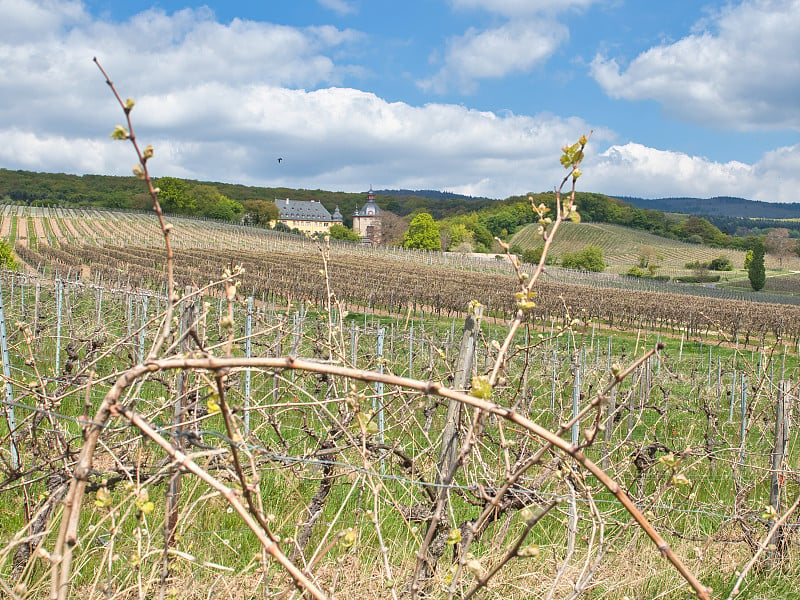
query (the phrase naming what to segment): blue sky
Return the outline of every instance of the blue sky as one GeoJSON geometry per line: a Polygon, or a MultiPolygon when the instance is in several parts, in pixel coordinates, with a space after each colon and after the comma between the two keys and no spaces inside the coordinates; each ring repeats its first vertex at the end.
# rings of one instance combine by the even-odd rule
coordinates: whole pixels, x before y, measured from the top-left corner
{"type": "Polygon", "coordinates": [[[154,145],[153,174],[258,185],[353,191],[375,188],[437,189],[499,198],[553,188],[561,178],[559,147],[594,129],[581,183],[582,190],[647,197],[732,195],[777,202],[800,202],[800,0],[689,1],[571,0],[297,0],[185,2],[168,0],[0,0],[0,167],[51,172],[129,174],[133,156],[129,147],[109,140],[108,133],[123,118],[90,58],[97,56],[124,96],[135,98],[134,123],[141,142],[154,145]]]}

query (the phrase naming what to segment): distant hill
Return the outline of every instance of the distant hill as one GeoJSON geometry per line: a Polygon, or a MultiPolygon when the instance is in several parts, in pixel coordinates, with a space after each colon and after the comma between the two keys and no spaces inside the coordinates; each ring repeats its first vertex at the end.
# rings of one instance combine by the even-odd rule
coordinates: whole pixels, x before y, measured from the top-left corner
{"type": "MultiPolygon", "coordinates": [[[[57,173],[44,173],[0,168],[0,201],[29,205],[42,204],[70,207],[96,207],[146,209],[152,204],[141,181],[132,176],[76,175],[57,173]]],[[[191,187],[198,185],[212,186],[227,197],[238,202],[250,200],[273,200],[277,198],[290,198],[294,200],[317,200],[332,212],[338,206],[348,226],[354,211],[367,201],[367,192],[351,193],[320,190],[262,187],[218,182],[183,180],[191,187]]],[[[376,201],[381,208],[405,216],[417,211],[428,211],[437,219],[482,208],[499,201],[431,190],[377,190],[376,201]]]]}
{"type": "Polygon", "coordinates": [[[491,198],[483,197],[477,197],[435,190],[384,189],[382,190],[375,190],[375,193],[387,196],[406,197],[414,197],[425,198],[433,200],[452,200],[475,201],[491,201],[491,198]]]}
{"type": "Polygon", "coordinates": [[[800,203],[777,203],[749,200],[743,198],[723,196],[704,199],[683,197],[651,199],[618,196],[618,198],[639,208],[657,210],[665,212],[688,214],[700,216],[712,216],[733,217],[755,219],[785,219],[800,218],[800,203]]]}

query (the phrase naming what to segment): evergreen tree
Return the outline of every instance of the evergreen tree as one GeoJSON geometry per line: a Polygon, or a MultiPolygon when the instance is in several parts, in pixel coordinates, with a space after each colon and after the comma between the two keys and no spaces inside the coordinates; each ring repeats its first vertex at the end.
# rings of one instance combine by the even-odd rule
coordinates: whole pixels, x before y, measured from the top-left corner
{"type": "Polygon", "coordinates": [[[760,240],[752,249],[753,253],[752,258],[748,267],[748,276],[751,286],[754,291],[760,291],[764,286],[766,281],[765,266],[764,260],[765,258],[765,249],[763,244],[760,240]]]}

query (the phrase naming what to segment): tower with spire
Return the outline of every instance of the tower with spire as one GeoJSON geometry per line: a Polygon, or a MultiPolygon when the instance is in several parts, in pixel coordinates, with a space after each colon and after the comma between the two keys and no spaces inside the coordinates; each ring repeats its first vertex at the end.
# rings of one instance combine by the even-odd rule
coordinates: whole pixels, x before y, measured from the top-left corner
{"type": "Polygon", "coordinates": [[[356,209],[353,215],[353,230],[361,237],[363,242],[368,243],[377,244],[381,242],[381,210],[375,201],[375,195],[371,185],[370,187],[367,202],[363,205],[361,209],[356,209]]]}

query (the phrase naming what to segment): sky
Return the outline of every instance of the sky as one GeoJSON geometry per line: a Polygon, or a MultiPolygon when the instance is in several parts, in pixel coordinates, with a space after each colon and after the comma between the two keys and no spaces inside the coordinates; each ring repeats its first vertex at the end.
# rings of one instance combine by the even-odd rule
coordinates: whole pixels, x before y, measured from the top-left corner
{"type": "Polygon", "coordinates": [[[370,189],[430,189],[494,198],[555,189],[565,174],[559,163],[561,147],[592,131],[578,189],[622,196],[656,197],[728,195],[773,202],[800,202],[800,0],[669,0],[224,0],[0,0],[0,168],[83,174],[129,175],[136,160],[129,143],[111,140],[109,133],[125,119],[92,58],[97,57],[122,96],[137,102],[131,114],[138,141],[156,149],[149,166],[153,175],[264,186],[360,192],[370,189]]]}

